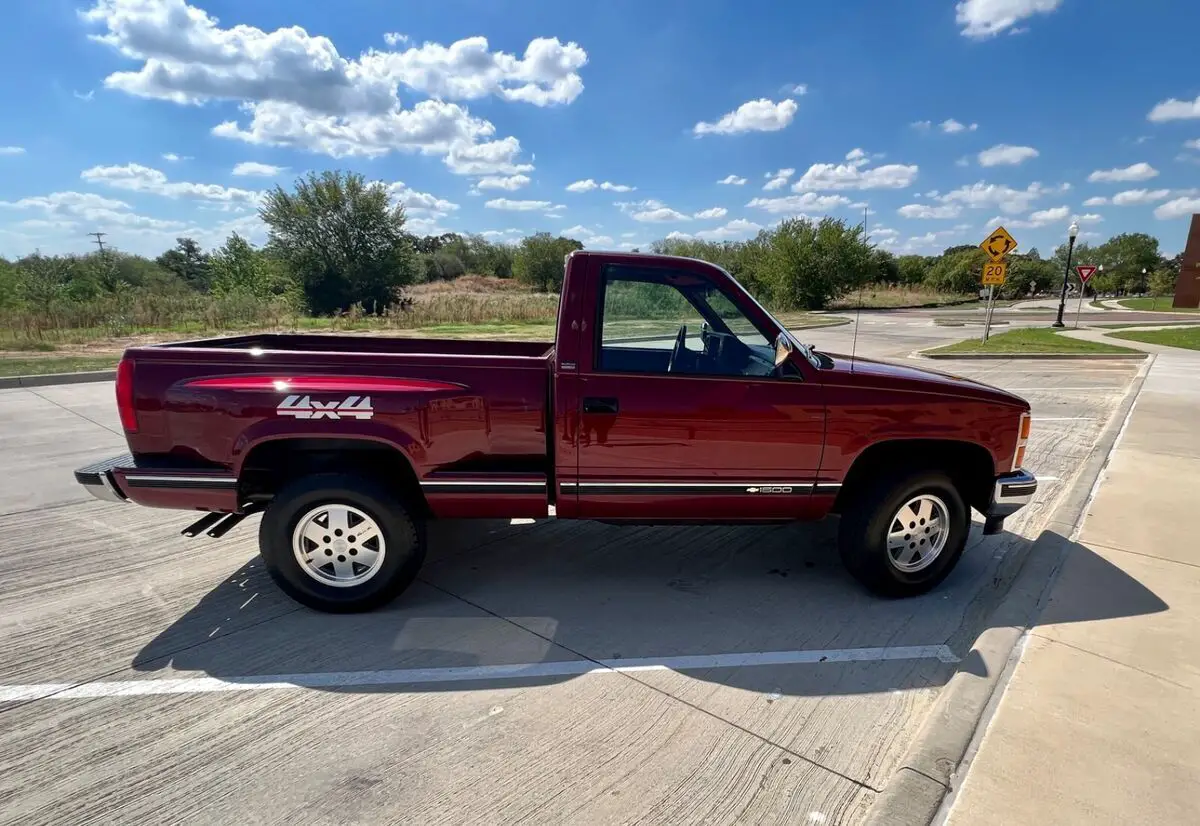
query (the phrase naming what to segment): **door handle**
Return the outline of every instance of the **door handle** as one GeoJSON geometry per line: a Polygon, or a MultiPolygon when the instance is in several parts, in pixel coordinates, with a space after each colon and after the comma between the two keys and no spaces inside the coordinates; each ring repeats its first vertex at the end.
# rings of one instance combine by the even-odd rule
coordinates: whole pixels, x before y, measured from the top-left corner
{"type": "Polygon", "coordinates": [[[584,397],[582,401],[582,409],[585,414],[605,414],[614,415],[619,412],[619,404],[617,398],[584,397]]]}

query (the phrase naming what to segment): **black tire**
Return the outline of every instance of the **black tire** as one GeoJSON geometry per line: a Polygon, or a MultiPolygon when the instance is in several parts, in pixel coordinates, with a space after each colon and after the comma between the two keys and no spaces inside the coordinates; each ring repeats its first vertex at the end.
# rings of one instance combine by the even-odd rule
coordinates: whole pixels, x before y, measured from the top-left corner
{"type": "Polygon", "coordinates": [[[305,606],[328,613],[347,613],[369,611],[388,603],[411,584],[424,561],[426,544],[424,522],[402,503],[395,494],[372,479],[346,474],[329,473],[305,476],[289,484],[278,492],[264,514],[259,531],[260,550],[270,576],[287,595],[305,606]],[[385,549],[381,565],[372,577],[359,585],[340,587],[323,583],[307,573],[293,551],[292,537],[300,520],[317,507],[337,504],[348,505],[365,513],[379,525],[385,549]]]}
{"type": "Polygon", "coordinates": [[[954,568],[962,554],[970,530],[970,513],[952,480],[944,472],[926,471],[885,475],[866,483],[843,512],[839,532],[839,552],[844,565],[850,573],[872,592],[886,597],[907,597],[922,594],[937,586],[954,568]],[[945,546],[927,567],[915,572],[906,572],[897,567],[888,552],[888,534],[899,509],[918,495],[934,495],[944,503],[948,512],[949,533],[945,546]]]}

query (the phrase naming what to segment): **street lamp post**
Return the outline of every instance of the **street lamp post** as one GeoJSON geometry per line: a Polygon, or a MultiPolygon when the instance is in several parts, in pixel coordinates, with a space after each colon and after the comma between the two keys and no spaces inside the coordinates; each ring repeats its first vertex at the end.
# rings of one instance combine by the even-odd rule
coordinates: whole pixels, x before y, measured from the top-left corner
{"type": "Polygon", "coordinates": [[[1142,276],[1140,290],[1140,294],[1144,296],[1147,291],[1147,268],[1143,267],[1141,272],[1142,276]]]}
{"type": "Polygon", "coordinates": [[[1079,231],[1078,223],[1073,221],[1069,228],[1069,241],[1068,252],[1060,296],[1060,301],[1056,319],[1052,326],[1056,328],[1060,328],[1064,327],[1063,316],[1070,272],[1074,245],[1079,231]]]}

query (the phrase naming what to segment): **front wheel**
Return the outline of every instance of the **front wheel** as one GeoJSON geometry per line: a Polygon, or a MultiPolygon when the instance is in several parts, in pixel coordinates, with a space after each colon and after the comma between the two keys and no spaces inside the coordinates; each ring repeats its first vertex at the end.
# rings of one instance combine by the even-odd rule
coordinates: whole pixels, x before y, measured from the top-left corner
{"type": "Polygon", "coordinates": [[[264,515],[259,532],[260,550],[270,575],[283,591],[298,602],[316,610],[337,613],[368,611],[383,605],[403,591],[414,580],[426,554],[423,525],[388,490],[370,479],[342,474],[316,474],[299,479],[278,492],[264,515]]]}
{"type": "Polygon", "coordinates": [[[843,514],[839,532],[839,551],[844,564],[853,576],[873,592],[890,597],[914,596],[932,589],[952,571],[964,549],[970,526],[969,512],[952,480],[941,472],[920,472],[883,477],[865,486],[843,514]]]}

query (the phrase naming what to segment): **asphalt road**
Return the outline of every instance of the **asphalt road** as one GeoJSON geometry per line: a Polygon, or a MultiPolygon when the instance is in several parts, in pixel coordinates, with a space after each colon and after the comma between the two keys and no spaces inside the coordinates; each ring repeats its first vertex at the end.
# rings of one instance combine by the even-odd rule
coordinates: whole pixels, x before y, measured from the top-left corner
{"type": "MultiPolygon", "coordinates": [[[[1036,417],[1028,464],[1043,479],[1037,500],[996,537],[975,536],[955,574],[935,593],[903,602],[867,596],[842,570],[832,543],[836,524],[733,528],[623,528],[572,522],[442,524],[432,532],[433,554],[417,585],[391,607],[369,615],[333,617],[302,609],[280,594],[262,571],[251,521],[220,541],[183,539],[191,515],[95,502],[73,484],[73,468],[123,450],[109,383],[0,391],[0,556],[0,823],[489,823],[725,822],[852,823],[862,818],[1005,587],[1011,568],[1090,449],[1140,365],[1136,362],[993,361],[937,363],[936,367],[1014,389],[1030,400],[1036,417]]],[[[876,314],[859,328],[857,350],[861,355],[895,358],[963,333],[905,314],[876,314]]],[[[850,350],[854,327],[801,332],[825,350],[850,350]]]]}

